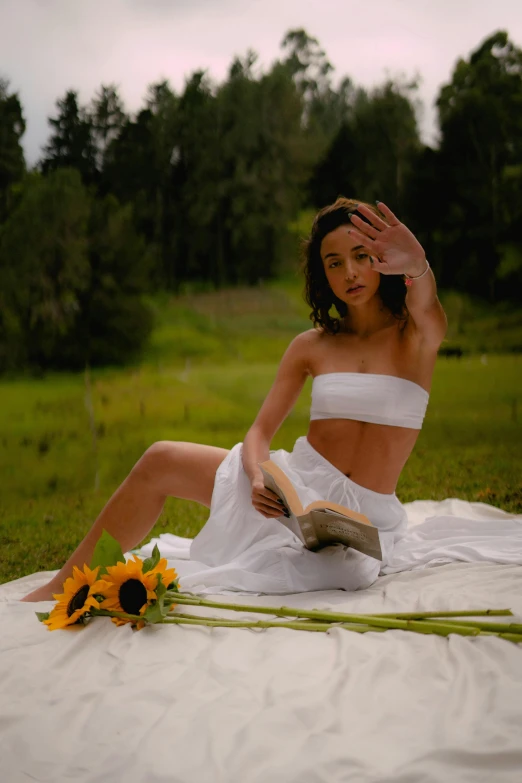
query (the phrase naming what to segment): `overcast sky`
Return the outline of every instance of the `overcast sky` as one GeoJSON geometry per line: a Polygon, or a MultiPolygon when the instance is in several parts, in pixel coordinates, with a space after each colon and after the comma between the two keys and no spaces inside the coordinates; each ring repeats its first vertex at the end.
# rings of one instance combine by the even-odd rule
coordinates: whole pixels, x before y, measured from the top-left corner
{"type": "Polygon", "coordinates": [[[436,116],[433,104],[441,84],[448,82],[458,57],[467,57],[487,35],[504,28],[517,46],[522,46],[522,0],[303,0],[0,0],[0,76],[10,79],[10,87],[20,95],[28,127],[23,141],[29,165],[35,163],[50,132],[46,117],[55,115],[55,101],[69,89],[77,89],[82,103],[88,103],[101,84],[116,83],[129,113],[140,109],[148,84],[167,77],[175,91],[180,91],[188,74],[203,67],[216,82],[225,78],[233,56],[253,47],[262,66],[267,67],[280,55],[280,43],[286,31],[300,26],[318,39],[335,69],[334,81],[348,74],[356,85],[371,87],[383,82],[387,75],[422,76],[420,95],[425,108],[420,130],[426,143],[436,139],[436,116]]]}

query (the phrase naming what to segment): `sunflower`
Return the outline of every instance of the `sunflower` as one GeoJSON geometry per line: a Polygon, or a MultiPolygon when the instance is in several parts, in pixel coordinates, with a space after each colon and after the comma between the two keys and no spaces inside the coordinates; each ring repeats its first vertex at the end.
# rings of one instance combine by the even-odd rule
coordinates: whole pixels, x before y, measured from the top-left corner
{"type": "MultiPolygon", "coordinates": [[[[163,585],[167,588],[176,577],[175,569],[167,569],[167,560],[162,558],[152,570],[143,573],[143,561],[133,554],[134,561],[130,560],[126,563],[119,562],[114,566],[107,566],[107,573],[100,584],[105,600],[100,604],[99,608],[136,615],[144,614],[149,604],[157,599],[156,589],[157,585],[157,575],[160,574],[163,585]]],[[[130,619],[113,617],[111,621],[118,626],[136,621],[130,619]]],[[[145,621],[140,620],[136,623],[138,630],[144,627],[145,621]]]]}
{"type": "Polygon", "coordinates": [[[73,576],[66,579],[63,586],[64,594],[52,594],[58,602],[44,622],[50,630],[61,629],[79,622],[84,622],[86,614],[93,608],[98,608],[99,604],[94,595],[100,592],[101,581],[97,581],[99,566],[91,570],[85,563],[83,572],[77,566],[73,566],[73,576]]]}

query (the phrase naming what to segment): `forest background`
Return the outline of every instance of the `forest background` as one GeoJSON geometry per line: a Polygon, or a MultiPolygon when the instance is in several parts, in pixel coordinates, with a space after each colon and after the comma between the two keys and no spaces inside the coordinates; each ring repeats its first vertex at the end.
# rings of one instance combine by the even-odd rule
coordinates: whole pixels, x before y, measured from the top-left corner
{"type": "MultiPolygon", "coordinates": [[[[153,328],[153,308],[146,295],[254,284],[296,271],[298,237],[307,233],[313,211],[342,195],[384,200],[417,235],[426,250],[441,289],[458,291],[496,306],[520,302],[522,274],[522,53],[501,30],[491,35],[455,67],[451,81],[441,87],[437,102],[441,141],[435,149],[422,143],[419,137],[417,84],[390,80],[370,91],[354,85],[347,75],[334,90],[330,62],[317,41],[303,30],[290,30],[283,39],[280,59],[264,71],[251,50],[231,63],[227,80],[215,85],[203,71],[189,76],[182,94],[175,94],[166,80],[150,85],[138,115],[129,117],[114,85],[101,85],[88,106],[81,106],[73,89],[57,100],[55,115],[49,118],[50,135],[37,166],[27,172],[21,141],[25,128],[23,107],[6,80],[0,82],[0,371],[67,369],[126,362],[138,358],[153,328]]],[[[511,337],[505,344],[507,350],[522,350],[522,338],[516,313],[506,317],[511,337]]]]}
{"type": "MultiPolygon", "coordinates": [[[[371,202],[380,197],[419,236],[434,270],[451,327],[441,354],[469,357],[465,370],[442,369],[434,387],[432,424],[405,474],[403,499],[456,495],[521,510],[518,404],[522,346],[522,53],[502,30],[493,33],[459,62],[436,100],[440,134],[436,147],[421,143],[418,124],[420,105],[417,82],[391,78],[372,90],[355,85],[348,75],[333,87],[332,68],[318,41],[299,28],[285,34],[279,59],[265,70],[252,50],[232,61],[226,81],[214,83],[203,70],[192,74],[178,95],[165,80],[149,85],[140,111],[128,115],[115,84],[102,84],[88,105],[81,106],[74,88],[58,99],[41,159],[29,170],[21,143],[25,128],[23,105],[5,77],[0,83],[0,361],[2,413],[0,460],[4,557],[0,579],[59,565],[100,504],[98,493],[114,489],[149,442],[166,437],[227,445],[242,438],[272,380],[275,367],[292,335],[310,326],[298,270],[299,240],[308,233],[315,210],[343,194],[371,202]],[[428,472],[421,458],[428,443],[436,448],[428,472]],[[480,431],[467,456],[462,444],[477,425],[480,431]],[[167,394],[175,410],[172,432],[165,417],[167,394]],[[460,463],[451,450],[460,443],[460,463]],[[448,476],[447,464],[452,457],[455,471],[448,476]]],[[[202,511],[180,503],[170,529],[193,535],[203,522],[202,511]]],[[[302,433],[307,414],[298,405],[280,444],[302,433]]]]}

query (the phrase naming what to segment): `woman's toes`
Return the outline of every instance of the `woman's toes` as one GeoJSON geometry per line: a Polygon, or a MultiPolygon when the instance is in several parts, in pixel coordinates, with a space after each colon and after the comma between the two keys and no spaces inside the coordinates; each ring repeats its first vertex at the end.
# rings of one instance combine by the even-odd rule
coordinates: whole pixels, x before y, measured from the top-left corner
{"type": "Polygon", "coordinates": [[[20,600],[23,602],[32,602],[49,601],[54,600],[52,591],[50,591],[44,587],[45,588],[39,588],[33,591],[20,600]]]}

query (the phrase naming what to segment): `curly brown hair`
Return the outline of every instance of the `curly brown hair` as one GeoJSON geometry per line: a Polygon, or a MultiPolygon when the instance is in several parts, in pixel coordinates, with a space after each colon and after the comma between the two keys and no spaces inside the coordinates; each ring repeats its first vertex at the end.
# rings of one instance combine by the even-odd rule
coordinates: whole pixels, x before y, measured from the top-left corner
{"type": "MultiPolygon", "coordinates": [[[[304,298],[312,310],[310,317],[315,327],[320,326],[329,334],[336,334],[340,327],[340,319],[346,315],[348,310],[347,305],[334,294],[329,285],[320,253],[322,241],[326,235],[340,226],[352,224],[347,213],[355,213],[366,222],[370,222],[356,210],[359,204],[365,205],[386,222],[384,217],[375,206],[351,198],[339,197],[334,203],[323,208],[317,213],[313,223],[310,236],[304,243],[304,256],[302,266],[305,276],[304,298]],[[335,318],[330,315],[331,306],[334,304],[340,318],[335,318]]],[[[405,302],[407,290],[402,275],[380,275],[379,293],[384,304],[398,320],[404,321],[407,317],[405,302]]]]}

